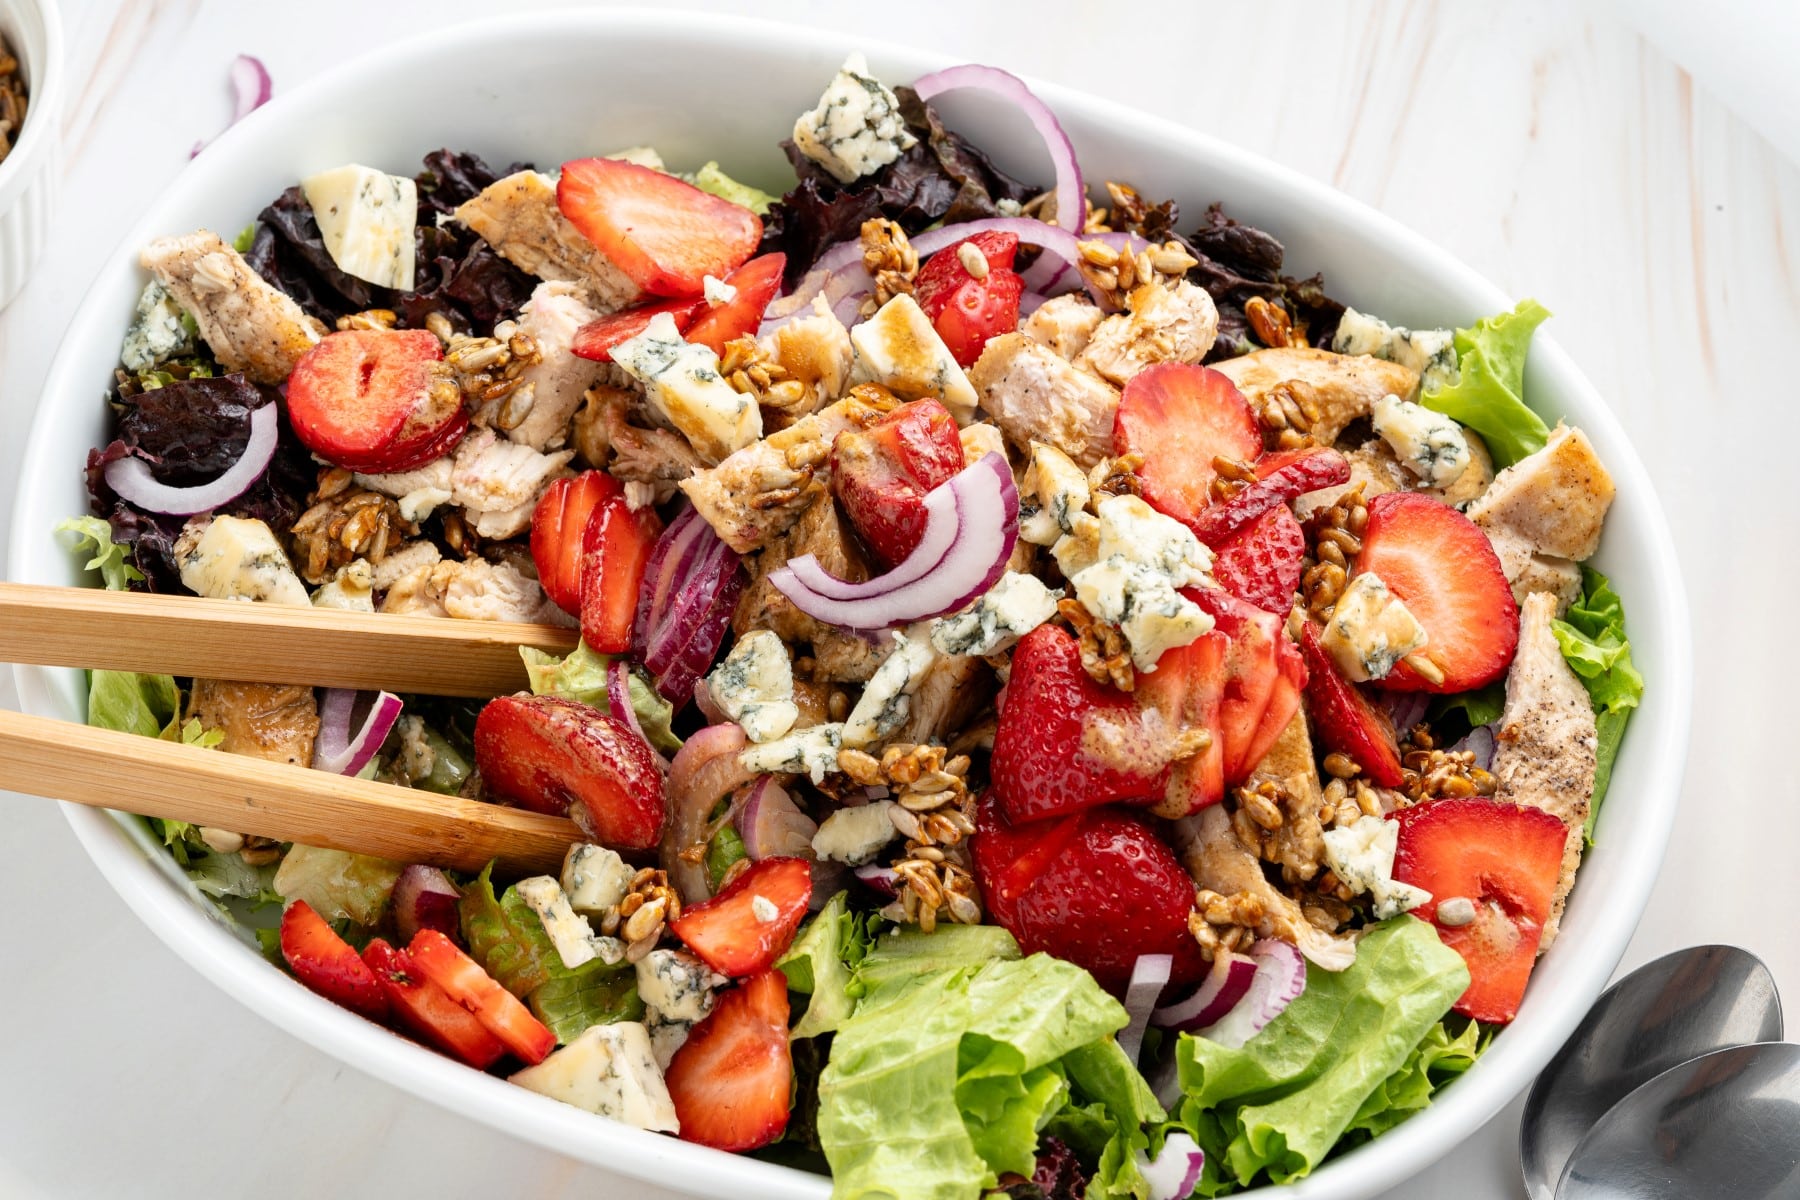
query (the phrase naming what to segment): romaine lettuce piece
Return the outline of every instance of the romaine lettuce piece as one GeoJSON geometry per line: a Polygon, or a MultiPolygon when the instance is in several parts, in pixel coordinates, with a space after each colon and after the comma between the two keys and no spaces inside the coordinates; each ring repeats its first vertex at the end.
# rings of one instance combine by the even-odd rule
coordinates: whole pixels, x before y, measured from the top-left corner
{"type": "Polygon", "coordinates": [[[1010,933],[997,926],[944,925],[927,934],[915,929],[893,929],[874,938],[868,954],[856,968],[850,988],[852,996],[869,996],[882,988],[909,981],[921,975],[941,971],[966,971],[980,968],[991,962],[1020,958],[1020,950],[1010,933]]]}
{"type": "Polygon", "coordinates": [[[691,182],[701,190],[747,208],[761,216],[766,214],[777,198],[752,186],[740,183],[723,172],[716,161],[710,161],[693,174],[691,182]]]}
{"type": "Polygon", "coordinates": [[[376,926],[385,910],[403,865],[383,859],[343,851],[295,844],[287,851],[272,884],[283,900],[304,900],[327,922],[346,918],[362,926],[376,926]]]}
{"type": "Polygon", "coordinates": [[[1424,405],[1480,432],[1497,466],[1505,467],[1544,447],[1550,432],[1543,420],[1522,401],[1524,363],[1533,331],[1552,314],[1534,299],[1522,300],[1512,311],[1480,320],[1474,327],[1455,331],[1459,376],[1457,382],[1439,390],[1425,392],[1421,398],[1424,405]]]}
{"type": "Polygon", "coordinates": [[[1564,658],[1589,693],[1597,721],[1597,769],[1585,830],[1589,841],[1632,710],[1641,703],[1645,682],[1632,662],[1621,600],[1604,575],[1586,565],[1582,567],[1583,591],[1564,616],[1551,626],[1564,658]]]}
{"type": "Polygon", "coordinates": [[[867,954],[869,939],[865,919],[848,909],[847,893],[839,892],[810,921],[776,965],[787,975],[790,990],[809,995],[806,1011],[790,1032],[794,1038],[808,1038],[836,1030],[850,1014],[855,1003],[849,992],[853,969],[867,954]]]}
{"type": "MultiPolygon", "coordinates": [[[[568,655],[561,658],[531,647],[522,647],[520,652],[527,669],[529,686],[534,694],[561,696],[610,713],[606,673],[613,657],[592,651],[582,642],[568,655]]],[[[672,753],[680,749],[682,742],[672,731],[673,707],[636,670],[629,672],[628,688],[633,709],[646,738],[653,747],[665,753],[672,753]]]]}

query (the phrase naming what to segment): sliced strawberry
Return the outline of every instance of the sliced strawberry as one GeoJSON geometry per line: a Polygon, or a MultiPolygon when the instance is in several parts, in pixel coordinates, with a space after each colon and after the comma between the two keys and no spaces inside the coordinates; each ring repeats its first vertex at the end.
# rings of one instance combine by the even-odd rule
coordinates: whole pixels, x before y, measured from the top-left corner
{"type": "Polygon", "coordinates": [[[556,480],[549,485],[533,512],[530,530],[531,551],[544,592],[557,605],[573,615],[580,615],[583,537],[593,510],[605,499],[623,496],[622,484],[606,472],[590,470],[579,475],[556,480]]]}
{"type": "Polygon", "coordinates": [[[891,568],[910,554],[923,536],[927,517],[924,505],[927,494],[963,470],[966,461],[956,422],[939,400],[923,399],[900,406],[864,430],[849,429],[839,433],[832,444],[830,489],[863,539],[878,558],[891,568]]]}
{"type": "Polygon", "coordinates": [[[1516,1014],[1531,972],[1561,871],[1566,839],[1579,834],[1545,811],[1531,807],[1474,798],[1437,800],[1395,812],[1391,818],[1401,825],[1393,877],[1431,892],[1432,900],[1412,911],[1434,925],[1442,941],[1462,955],[1469,969],[1472,983],[1455,1005],[1456,1012],[1489,1023],[1508,1023],[1516,1014]],[[1453,897],[1473,903],[1474,921],[1446,926],[1439,914],[1453,897]]]}
{"type": "Polygon", "coordinates": [[[582,541],[579,608],[584,642],[597,653],[622,654],[630,648],[641,583],[649,560],[663,527],[654,509],[648,506],[633,511],[622,494],[604,498],[591,512],[582,541]]]}
{"type": "Polygon", "coordinates": [[[1188,523],[1200,540],[1216,550],[1224,545],[1240,530],[1278,507],[1285,507],[1302,494],[1346,482],[1350,479],[1349,463],[1340,452],[1322,446],[1267,454],[1255,463],[1256,479],[1223,504],[1215,504],[1201,512],[1188,523]]]}
{"type": "Polygon", "coordinates": [[[1215,619],[1215,631],[1228,640],[1218,727],[1223,748],[1223,775],[1226,786],[1234,786],[1248,777],[1298,709],[1300,692],[1308,675],[1298,647],[1286,636],[1284,619],[1213,588],[1185,592],[1215,619]]]}
{"type": "Polygon", "coordinates": [[[722,281],[737,290],[736,298],[716,307],[704,304],[695,310],[696,318],[686,334],[686,341],[707,345],[722,359],[727,342],[756,332],[766,309],[779,290],[786,262],[785,254],[771,253],[750,260],[722,281]]]}
{"type": "Polygon", "coordinates": [[[441,344],[426,330],[356,330],[328,334],[298,361],[287,383],[288,415],[296,436],[310,450],[337,466],[360,472],[381,473],[411,470],[447,452],[466,430],[468,417],[455,387],[433,387],[433,365],[442,359],[441,344]]]}
{"type": "Polygon", "coordinates": [[[762,221],[749,209],[705,192],[669,174],[618,159],[590,158],[564,163],[557,188],[558,205],[563,215],[603,254],[646,293],[670,297],[700,296],[706,275],[724,278],[748,259],[762,239],[762,221]]]}
{"type": "Polygon", "coordinates": [[[303,900],[294,900],[283,912],[279,933],[281,953],[296,977],[312,991],[375,1022],[384,1022],[388,1014],[388,999],[374,973],[348,944],[303,900]]]}
{"type": "Polygon", "coordinates": [[[755,863],[715,897],[682,911],[669,927],[699,957],[718,972],[738,979],[766,971],[787,949],[806,914],[811,894],[811,869],[804,859],[789,857],[768,857],[755,863]]]}
{"type": "Polygon", "coordinates": [[[1479,688],[1502,677],[1513,660],[1518,640],[1518,610],[1506,575],[1486,535],[1463,514],[1433,498],[1419,493],[1391,492],[1368,502],[1368,523],[1351,574],[1374,572],[1423,626],[1430,640],[1421,652],[1443,673],[1442,681],[1426,680],[1404,661],[1381,682],[1387,689],[1448,694],[1479,688]]]}
{"type": "Polygon", "coordinates": [[[474,735],[476,765],[490,794],[538,812],[569,816],[596,840],[622,850],[645,850],[657,847],[665,820],[662,776],[649,745],[621,719],[579,702],[556,697],[523,694],[489,700],[477,719],[474,735]]]}
{"type": "Polygon", "coordinates": [[[580,328],[573,338],[571,349],[576,356],[594,361],[609,362],[614,347],[643,333],[656,316],[666,313],[671,316],[678,330],[686,334],[700,314],[705,305],[689,299],[680,299],[635,307],[604,315],[580,328]]]}
{"type": "MultiPolygon", "coordinates": [[[[1141,712],[1130,696],[1093,682],[1084,671],[1076,639],[1059,627],[1044,624],[1025,636],[1016,649],[994,740],[990,773],[1000,805],[1011,821],[1032,821],[1115,801],[1152,802],[1162,797],[1171,771],[1167,757],[1155,755],[1141,712]],[[1146,743],[1144,761],[1132,762],[1129,756],[1134,739],[1146,743]]],[[[1162,665],[1145,679],[1162,676],[1162,665]]]]}
{"type": "Polygon", "coordinates": [[[468,1011],[514,1055],[531,1065],[540,1062],[556,1047],[556,1036],[538,1020],[518,998],[512,995],[439,930],[425,929],[416,934],[406,952],[422,973],[468,1011]]]}
{"type": "Polygon", "coordinates": [[[1153,673],[1137,677],[1134,696],[1140,706],[1157,710],[1170,728],[1207,730],[1210,740],[1199,753],[1174,763],[1161,795],[1151,811],[1162,817],[1180,818],[1221,800],[1224,796],[1226,747],[1221,720],[1231,646],[1225,633],[1216,629],[1186,646],[1164,651],[1153,673]]]}
{"type": "Polygon", "coordinates": [[[1177,986],[1198,978],[1206,969],[1187,924],[1195,896],[1193,880],[1145,818],[1116,807],[1093,808],[1063,819],[1019,825],[1008,823],[991,793],[978,807],[977,830],[971,843],[978,880],[992,919],[1012,933],[1025,953],[1046,952],[1081,966],[1113,993],[1122,993],[1140,954],[1173,954],[1175,961],[1170,983],[1177,986]]]}
{"type": "Polygon", "coordinates": [[[1305,689],[1311,717],[1320,741],[1328,750],[1341,752],[1351,758],[1372,782],[1382,787],[1399,788],[1405,783],[1392,722],[1349,681],[1345,679],[1321,645],[1314,625],[1308,621],[1303,628],[1301,647],[1308,673],[1305,689]]]}
{"type": "Polygon", "coordinates": [[[681,1139],[722,1150],[745,1151],[769,1144],[783,1135],[789,1118],[793,1074],[788,1035],[789,1003],[786,979],[780,971],[766,970],[718,996],[711,1013],[695,1026],[670,1063],[664,1078],[678,1118],[681,1139]]]}
{"type": "Polygon", "coordinates": [[[951,303],[958,290],[975,280],[963,259],[961,247],[968,244],[980,252],[990,274],[997,270],[1012,271],[1020,242],[1017,234],[988,230],[957,241],[933,254],[921,266],[914,280],[913,295],[922,310],[933,320],[951,303]]]}
{"type": "Polygon", "coordinates": [[[410,1032],[433,1047],[477,1069],[486,1069],[506,1053],[506,1047],[471,1014],[424,974],[410,956],[377,937],[364,948],[363,960],[377,978],[397,1018],[410,1032]]]}
{"type": "Polygon", "coordinates": [[[938,251],[922,265],[914,284],[914,296],[959,364],[968,367],[978,359],[989,338],[1017,330],[1020,304],[1024,289],[1022,278],[1011,269],[1020,241],[1015,234],[985,230],[938,251]],[[975,257],[965,246],[977,251],[986,265],[978,279],[970,272],[963,256],[975,257]]]}
{"type": "Polygon", "coordinates": [[[1248,403],[1227,376],[1204,367],[1165,362],[1142,371],[1126,384],[1114,422],[1113,435],[1117,454],[1142,454],[1143,461],[1136,471],[1145,501],[1162,513],[1189,523],[1209,504],[1215,456],[1244,461],[1254,460],[1263,448],[1260,427],[1248,403]]]}
{"type": "Polygon", "coordinates": [[[1217,548],[1211,572],[1224,589],[1238,598],[1270,612],[1285,615],[1290,609],[1300,582],[1306,545],[1304,531],[1287,505],[1277,505],[1233,533],[1217,548]]]}

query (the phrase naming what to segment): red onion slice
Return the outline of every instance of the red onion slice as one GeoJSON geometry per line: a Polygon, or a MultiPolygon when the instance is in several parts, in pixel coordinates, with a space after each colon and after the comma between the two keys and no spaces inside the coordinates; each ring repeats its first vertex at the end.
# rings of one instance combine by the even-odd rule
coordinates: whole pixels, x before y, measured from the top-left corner
{"type": "Polygon", "coordinates": [[[1430,695],[1422,692],[1403,692],[1377,691],[1372,694],[1377,698],[1392,722],[1397,737],[1403,738],[1410,729],[1425,717],[1430,695]]]}
{"type": "Polygon", "coordinates": [[[115,459],[103,470],[106,483],[124,500],[142,510],[184,516],[221,508],[244,493],[261,478],[275,454],[279,433],[278,416],[275,404],[266,404],[252,411],[249,418],[249,437],[242,455],[223,473],[208,483],[186,487],[174,487],[157,481],[144,460],[133,456],[115,459]]]}
{"type": "Polygon", "coordinates": [[[1159,1027],[1190,1032],[1216,1022],[1241,1000],[1249,989],[1256,970],[1256,962],[1245,955],[1227,952],[1216,955],[1209,973],[1187,997],[1152,1012],[1150,1021],[1159,1027]]]}
{"type": "Polygon", "coordinates": [[[713,894],[703,859],[691,860],[681,853],[708,840],[708,821],[718,802],[759,776],[739,763],[739,756],[748,744],[741,728],[733,722],[705,727],[687,739],[671,764],[665,791],[670,809],[668,829],[661,844],[660,862],[685,903],[696,904],[713,894]]]}
{"type": "Polygon", "coordinates": [[[693,624],[692,633],[657,675],[656,683],[659,693],[673,702],[680,702],[691,696],[694,686],[710,669],[722,644],[739,599],[746,585],[746,577],[735,554],[722,544],[724,577],[710,576],[703,582],[696,577],[694,585],[704,597],[710,592],[710,599],[693,624]]]}
{"type": "Polygon", "coordinates": [[[1175,1131],[1168,1134],[1157,1157],[1152,1161],[1142,1149],[1135,1152],[1136,1166],[1149,1187],[1149,1200],[1187,1200],[1197,1188],[1205,1161],[1205,1153],[1186,1132],[1175,1131]]]}
{"type": "Polygon", "coordinates": [[[673,556],[679,553],[678,546],[694,534],[693,524],[701,520],[697,510],[685,505],[660,534],[646,563],[632,629],[632,654],[641,660],[654,617],[659,613],[672,586],[673,556]]]}
{"type": "Polygon", "coordinates": [[[897,895],[900,884],[898,873],[890,867],[874,864],[869,864],[853,868],[853,874],[860,882],[880,896],[890,899],[897,895]]]}
{"type": "Polygon", "coordinates": [[[629,684],[631,668],[626,659],[615,659],[608,664],[606,673],[608,701],[613,715],[619,717],[646,746],[660,769],[666,773],[670,765],[668,759],[657,749],[644,732],[632,703],[629,684]]]}
{"type": "Polygon", "coordinates": [[[1168,983],[1172,969],[1173,955],[1140,955],[1135,961],[1124,999],[1124,1006],[1129,1018],[1128,1024],[1117,1036],[1118,1043],[1134,1064],[1138,1061],[1144,1035],[1157,1000],[1168,983]]]}
{"type": "Polygon", "coordinates": [[[458,904],[461,894],[441,869],[413,863],[402,870],[393,889],[391,901],[397,931],[403,942],[408,943],[421,928],[432,928],[461,943],[458,904]]]}
{"type": "Polygon", "coordinates": [[[802,582],[795,569],[800,559],[769,574],[770,582],[802,611],[819,620],[847,629],[877,630],[958,611],[986,592],[1000,576],[1017,540],[1019,498],[1010,468],[999,454],[990,453],[945,484],[955,492],[959,521],[956,536],[943,556],[923,576],[908,568],[912,555],[895,570],[911,576],[910,582],[893,585],[884,575],[855,586],[856,594],[852,598],[823,596],[802,582]]]}
{"type": "Polygon", "coordinates": [[[892,570],[870,581],[856,582],[839,579],[826,571],[815,555],[807,554],[788,563],[796,579],[813,592],[833,599],[850,600],[885,594],[928,575],[941,561],[957,538],[960,525],[957,491],[951,486],[959,476],[934,488],[928,493],[923,505],[927,518],[925,530],[912,553],[892,570]]]}
{"type": "Polygon", "coordinates": [[[673,587],[660,614],[654,614],[643,663],[656,675],[664,673],[702,625],[713,600],[728,577],[739,569],[738,557],[707,526],[685,561],[677,566],[673,579],[673,587]]]}
{"type": "MultiPolygon", "coordinates": [[[[1491,770],[1497,744],[1493,726],[1479,726],[1450,747],[1451,752],[1474,752],[1474,765],[1484,770],[1491,770]]],[[[1425,693],[1414,693],[1421,696],[1425,693]]]]}
{"type": "Polygon", "coordinates": [[[366,694],[351,689],[325,689],[319,715],[320,723],[312,766],[316,769],[351,776],[356,775],[373,759],[401,712],[403,705],[398,697],[384,691],[375,694],[360,729],[352,736],[350,730],[353,713],[361,696],[366,694]]]}
{"type": "MultiPolygon", "coordinates": [[[[233,94],[233,115],[225,128],[228,129],[270,100],[272,93],[272,80],[265,66],[257,57],[239,54],[233,62],[229,72],[229,79],[233,94]]],[[[195,142],[190,151],[190,159],[197,156],[213,139],[195,142]]]]}
{"type": "Polygon", "coordinates": [[[737,825],[748,857],[757,861],[774,856],[798,857],[810,861],[816,858],[811,842],[819,827],[796,804],[789,793],[773,776],[765,775],[755,784],[737,818],[737,825]]]}
{"type": "Polygon", "coordinates": [[[1235,1006],[1216,1022],[1195,1031],[1196,1035],[1230,1048],[1241,1048],[1304,991],[1306,982],[1306,963],[1299,950],[1292,944],[1276,939],[1261,939],[1251,945],[1249,955],[1257,964],[1249,989],[1235,1006]]]}
{"type": "Polygon", "coordinates": [[[1060,226],[1077,235],[1084,229],[1086,217],[1085,187],[1073,146],[1053,112],[1017,77],[999,68],[978,64],[965,64],[930,73],[914,82],[913,89],[926,103],[952,90],[971,89],[987,92],[1009,101],[1024,113],[1045,143],[1054,167],[1056,214],[1060,226]]]}

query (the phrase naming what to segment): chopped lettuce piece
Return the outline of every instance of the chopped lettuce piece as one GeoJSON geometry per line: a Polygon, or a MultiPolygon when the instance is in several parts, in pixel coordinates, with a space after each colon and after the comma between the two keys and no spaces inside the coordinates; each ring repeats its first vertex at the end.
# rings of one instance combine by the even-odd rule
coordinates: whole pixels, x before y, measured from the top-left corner
{"type": "Polygon", "coordinates": [[[560,1044],[567,1045],[593,1025],[644,1020],[645,1007],[637,993],[635,972],[628,963],[609,965],[598,959],[593,959],[572,971],[564,971],[547,980],[529,995],[528,1004],[531,1010],[553,1033],[560,1044]]]}
{"type": "Polygon", "coordinates": [[[381,920],[403,865],[379,858],[337,850],[295,844],[287,850],[272,884],[283,900],[305,900],[325,921],[348,919],[361,926],[374,926],[381,920]]]}
{"type": "Polygon", "coordinates": [[[1075,1050],[1063,1059],[1089,1139],[1101,1138],[1089,1155],[1096,1165],[1089,1196],[1148,1199],[1149,1187],[1136,1162],[1136,1151],[1149,1149],[1150,1140],[1145,1127],[1161,1124],[1167,1116],[1140,1072],[1115,1039],[1106,1039],[1075,1050]]]}
{"type": "Polygon", "coordinates": [[[105,670],[90,671],[87,723],[92,726],[158,738],[167,726],[176,719],[180,708],[180,692],[172,676],[143,674],[105,670]]]}
{"type": "Polygon", "coordinates": [[[1552,629],[1564,658],[1589,693],[1597,718],[1597,769],[1585,831],[1591,842],[1594,825],[1631,713],[1641,702],[1645,684],[1632,662],[1622,602],[1604,575],[1586,565],[1582,567],[1583,591],[1561,620],[1553,622],[1552,629]]]}
{"type": "Polygon", "coordinates": [[[1381,1082],[1362,1103],[1345,1134],[1346,1144],[1354,1145],[1387,1131],[1429,1104],[1432,1095],[1452,1079],[1466,1072],[1491,1040],[1491,1033],[1473,1021],[1465,1023],[1459,1033],[1452,1035],[1447,1020],[1435,1024],[1394,1074],[1381,1082]]]}
{"type": "Polygon", "coordinates": [[[1535,300],[1524,299],[1511,311],[1480,320],[1473,328],[1455,330],[1455,345],[1458,353],[1459,377],[1455,384],[1422,394],[1422,404],[1480,432],[1497,466],[1506,467],[1545,446],[1550,429],[1522,400],[1523,368],[1534,329],[1552,314],[1535,300]]]}
{"type": "Polygon", "coordinates": [[[1011,934],[997,926],[941,925],[929,935],[915,929],[896,928],[873,939],[869,952],[857,966],[849,989],[854,997],[871,995],[882,988],[909,981],[924,974],[947,970],[957,971],[977,969],[993,961],[1019,959],[1020,951],[1011,934]]]}
{"type": "Polygon", "coordinates": [[[84,565],[84,570],[99,571],[106,590],[127,590],[132,582],[142,581],[144,577],[128,560],[130,546],[112,541],[112,528],[102,519],[91,515],[64,519],[54,527],[56,532],[66,532],[75,535],[74,549],[85,553],[92,546],[93,555],[84,565]]]}
{"type": "Polygon", "coordinates": [[[201,892],[216,899],[237,898],[259,903],[278,903],[283,899],[273,884],[279,867],[274,863],[252,867],[237,853],[223,854],[208,852],[196,857],[187,867],[187,874],[201,892]]]}
{"type": "Polygon", "coordinates": [[[1404,1067],[1409,1057],[1467,987],[1470,975],[1460,955],[1444,946],[1431,926],[1405,914],[1374,926],[1360,942],[1354,964],[1337,974],[1309,966],[1306,990],[1245,1046],[1234,1049],[1186,1033],[1177,1040],[1176,1061],[1184,1095],[1178,1119],[1206,1152],[1215,1195],[1233,1184],[1246,1187],[1264,1174],[1277,1184],[1304,1176],[1322,1161],[1356,1118],[1370,1094],[1404,1067]]]}
{"type": "Polygon", "coordinates": [[[847,893],[839,892],[814,916],[776,965],[786,974],[790,990],[810,996],[805,1012],[791,1031],[794,1038],[808,1038],[835,1031],[850,1014],[855,1003],[849,992],[853,969],[867,954],[870,940],[865,919],[849,909],[847,893]]]}
{"type": "Polygon", "coordinates": [[[720,888],[725,873],[737,862],[747,857],[747,852],[741,836],[733,825],[727,824],[720,828],[708,845],[705,863],[711,884],[715,892],[720,888]]]}
{"type": "MultiPolygon", "coordinates": [[[[606,674],[613,657],[592,651],[582,642],[568,655],[561,658],[531,647],[521,647],[520,653],[526,665],[529,685],[534,694],[559,696],[610,712],[606,674]]],[[[666,754],[680,750],[683,741],[672,732],[673,707],[634,669],[629,674],[628,688],[634,712],[646,738],[653,747],[666,754]]]]}
{"type": "Polygon", "coordinates": [[[716,161],[709,161],[693,174],[691,182],[701,190],[747,208],[760,216],[765,215],[777,198],[756,188],[739,182],[729,176],[721,169],[716,161]]]}

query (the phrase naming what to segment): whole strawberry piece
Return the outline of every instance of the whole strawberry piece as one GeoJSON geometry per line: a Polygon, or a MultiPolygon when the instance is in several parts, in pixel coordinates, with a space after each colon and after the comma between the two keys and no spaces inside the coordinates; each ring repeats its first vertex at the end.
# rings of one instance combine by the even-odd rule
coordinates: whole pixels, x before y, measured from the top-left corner
{"type": "Polygon", "coordinates": [[[1140,954],[1173,954],[1172,986],[1193,981],[1206,969],[1187,923],[1195,901],[1195,884],[1147,820],[1122,808],[1102,807],[1059,818],[1017,826],[1007,822],[991,795],[980,803],[972,846],[978,881],[991,916],[1016,937],[1024,953],[1046,952],[1081,966],[1112,993],[1122,993],[1140,954]]]}
{"type": "Polygon", "coordinates": [[[443,356],[437,337],[425,330],[355,330],[328,334],[298,361],[287,383],[288,414],[295,434],[307,448],[333,464],[358,472],[381,473],[411,470],[449,451],[468,427],[461,396],[455,385],[436,379],[434,366],[443,356]]]}
{"type": "Polygon", "coordinates": [[[924,506],[926,495],[962,470],[966,461],[955,420],[938,400],[924,399],[899,406],[866,429],[840,432],[832,443],[831,462],[831,491],[869,548],[889,568],[897,564],[915,548],[923,536],[927,515],[924,506]]]}
{"type": "Polygon", "coordinates": [[[564,163],[557,187],[558,206],[565,217],[633,282],[650,294],[679,298],[701,296],[707,274],[722,280],[749,258],[762,238],[762,222],[751,210],[703,191],[674,176],[619,159],[589,158],[564,163]]]}
{"type": "MultiPolygon", "coordinates": [[[[1156,802],[1163,796],[1170,770],[1166,739],[1153,738],[1133,697],[1093,682],[1082,668],[1078,644],[1070,634],[1054,625],[1042,625],[1025,635],[1014,652],[1011,672],[996,730],[990,768],[994,795],[1009,818],[1023,823],[1116,801],[1156,802]]],[[[1158,731],[1174,728],[1166,721],[1156,722],[1158,731]]]]}
{"type": "Polygon", "coordinates": [[[1190,522],[1209,504],[1211,484],[1217,476],[1214,457],[1253,461],[1263,449],[1260,427],[1247,401],[1226,376],[1204,367],[1165,362],[1142,371],[1125,385],[1112,431],[1118,455],[1139,454],[1143,460],[1136,470],[1144,500],[1157,510],[1182,522],[1190,522]]]}
{"type": "Polygon", "coordinates": [[[1292,604],[1301,579],[1306,545],[1304,531],[1288,506],[1280,503],[1234,532],[1217,548],[1211,572],[1223,588],[1232,595],[1269,612],[1285,616],[1292,604]]]}
{"type": "Polygon", "coordinates": [[[491,699],[478,716],[474,734],[476,765],[489,791],[496,797],[538,812],[572,817],[594,840],[621,850],[647,850],[658,846],[665,820],[663,778],[649,746],[619,718],[577,702],[556,697],[519,695],[491,699]]]}
{"type": "Polygon", "coordinates": [[[1355,762],[1370,780],[1381,787],[1398,788],[1405,784],[1392,722],[1371,703],[1353,683],[1345,679],[1319,641],[1315,626],[1308,621],[1303,628],[1301,647],[1308,673],[1305,689],[1310,713],[1320,741],[1327,750],[1341,752],[1355,762]]]}
{"type": "Polygon", "coordinates": [[[1392,492],[1370,499],[1362,547],[1352,566],[1351,576],[1373,571],[1423,626],[1430,640],[1421,652],[1442,673],[1442,680],[1427,680],[1403,661],[1381,683],[1387,689],[1451,694],[1481,687],[1504,676],[1518,647],[1518,609],[1503,569],[1486,535],[1459,511],[1421,493],[1392,492]]]}

